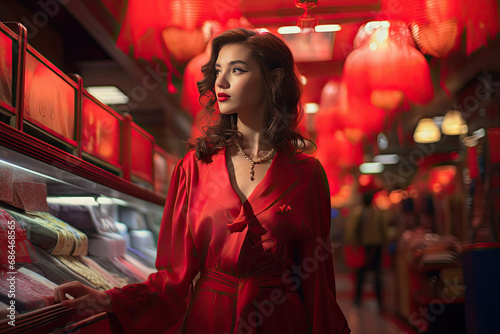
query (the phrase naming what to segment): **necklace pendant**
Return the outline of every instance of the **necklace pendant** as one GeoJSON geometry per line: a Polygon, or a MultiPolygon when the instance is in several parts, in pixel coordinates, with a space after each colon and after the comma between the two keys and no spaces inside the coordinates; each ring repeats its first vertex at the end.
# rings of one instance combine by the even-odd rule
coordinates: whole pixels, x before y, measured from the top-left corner
{"type": "Polygon", "coordinates": [[[255,176],[254,166],[255,168],[255,162],[254,164],[252,161],[251,166],[250,172],[251,178],[250,177],[251,181],[254,181],[255,179],[254,174],[255,176]]]}

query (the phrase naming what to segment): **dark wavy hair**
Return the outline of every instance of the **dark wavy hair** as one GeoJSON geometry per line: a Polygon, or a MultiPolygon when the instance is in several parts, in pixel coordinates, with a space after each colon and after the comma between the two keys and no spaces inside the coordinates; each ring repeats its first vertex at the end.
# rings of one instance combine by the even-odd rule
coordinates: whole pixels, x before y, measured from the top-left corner
{"type": "Polygon", "coordinates": [[[215,66],[220,50],[227,44],[241,44],[251,49],[251,55],[261,67],[267,94],[266,99],[270,113],[267,124],[264,129],[264,136],[276,149],[289,149],[292,153],[304,151],[306,146],[305,141],[310,141],[303,136],[298,128],[298,124],[303,112],[301,101],[302,87],[291,51],[281,39],[269,33],[261,33],[241,28],[226,31],[213,39],[210,60],[202,67],[203,79],[197,82],[198,89],[200,96],[199,100],[205,109],[200,113],[199,124],[206,124],[201,128],[204,135],[188,142],[187,146],[188,150],[195,149],[197,158],[203,160],[209,159],[213,154],[219,150],[241,140],[243,135],[237,129],[237,114],[220,114],[215,118],[215,104],[217,100],[215,92],[216,73],[215,66]],[[278,68],[283,68],[284,76],[273,98],[273,92],[270,84],[273,79],[271,73],[278,68]]]}

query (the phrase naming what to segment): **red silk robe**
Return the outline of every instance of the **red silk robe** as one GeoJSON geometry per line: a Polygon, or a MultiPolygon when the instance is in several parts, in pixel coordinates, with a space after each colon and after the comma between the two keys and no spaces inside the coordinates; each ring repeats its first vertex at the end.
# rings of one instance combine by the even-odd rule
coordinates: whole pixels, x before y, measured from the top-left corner
{"type": "Polygon", "coordinates": [[[150,275],[146,282],[108,290],[116,316],[126,333],[211,333],[215,334],[258,333],[350,333],[346,320],[335,299],[335,286],[331,244],[328,239],[330,224],[330,199],[327,179],[319,161],[305,154],[290,155],[282,151],[277,152],[264,178],[243,204],[231,185],[226,164],[226,149],[222,150],[212,156],[212,163],[197,162],[193,150],[179,161],[173,174],[167,199],[159,237],[156,265],[158,272],[150,275]],[[201,270],[201,276],[192,289],[193,279],[201,270]]]}

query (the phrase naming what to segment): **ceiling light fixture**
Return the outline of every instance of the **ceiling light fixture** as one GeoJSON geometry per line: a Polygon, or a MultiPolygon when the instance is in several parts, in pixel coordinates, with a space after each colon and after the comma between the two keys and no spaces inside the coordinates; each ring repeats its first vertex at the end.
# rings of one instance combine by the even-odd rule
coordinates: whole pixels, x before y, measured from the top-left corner
{"type": "Polygon", "coordinates": [[[441,138],[441,133],[439,129],[431,118],[422,118],[418,123],[413,136],[415,143],[431,143],[438,142],[441,138]]]}
{"type": "Polygon", "coordinates": [[[468,131],[468,127],[460,111],[454,110],[449,110],[444,117],[441,127],[442,132],[446,135],[457,135],[466,134],[468,131]]]}
{"type": "Polygon", "coordinates": [[[383,172],[384,168],[384,166],[382,163],[376,162],[373,162],[369,163],[364,163],[359,166],[359,169],[361,173],[366,174],[374,174],[383,172]]]}
{"type": "Polygon", "coordinates": [[[339,31],[341,30],[341,26],[336,24],[329,24],[327,25],[316,25],[315,30],[315,32],[334,32],[339,31]]]}
{"type": "Polygon", "coordinates": [[[305,106],[305,113],[310,114],[317,113],[319,109],[319,105],[316,103],[306,103],[305,106]]]}
{"type": "Polygon", "coordinates": [[[282,35],[289,34],[297,34],[301,32],[300,28],[297,26],[282,26],[284,27],[279,27],[277,31],[278,31],[278,33],[282,35]]]}
{"type": "Polygon", "coordinates": [[[400,161],[399,156],[398,154],[382,154],[374,157],[373,156],[373,161],[376,162],[378,162],[386,165],[391,164],[396,164],[400,161]]]}

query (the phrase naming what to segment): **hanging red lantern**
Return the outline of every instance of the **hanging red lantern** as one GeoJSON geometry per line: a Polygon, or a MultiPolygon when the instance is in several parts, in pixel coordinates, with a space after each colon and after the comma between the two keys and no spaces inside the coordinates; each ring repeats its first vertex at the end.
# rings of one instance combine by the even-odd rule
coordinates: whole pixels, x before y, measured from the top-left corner
{"type": "Polygon", "coordinates": [[[372,136],[382,131],[386,116],[386,111],[374,106],[366,101],[353,97],[349,93],[348,102],[348,108],[343,110],[339,110],[340,122],[344,130],[347,137],[353,142],[359,142],[361,138],[358,137],[360,133],[369,140],[372,140],[372,136]]]}
{"type": "Polygon", "coordinates": [[[360,142],[363,137],[367,137],[370,139],[373,134],[380,132],[383,128],[386,116],[386,112],[382,109],[370,104],[366,101],[350,95],[344,82],[330,81],[324,87],[322,91],[319,111],[315,118],[315,128],[318,135],[325,134],[332,134],[337,130],[342,130],[347,138],[354,143],[360,142]]]}
{"type": "Polygon", "coordinates": [[[361,143],[351,143],[343,131],[338,130],[331,134],[323,135],[317,138],[318,154],[318,158],[321,157],[321,162],[330,166],[335,166],[341,169],[347,169],[361,164],[363,160],[363,148],[361,143]]]}
{"type": "MultiPolygon", "coordinates": [[[[463,29],[463,24],[461,16],[462,0],[408,0],[400,3],[397,12],[392,11],[391,19],[404,21],[411,27],[413,36],[418,46],[423,53],[431,55],[435,57],[444,57],[450,52],[459,41],[460,35],[463,29]]],[[[383,0],[381,6],[381,11],[388,13],[392,5],[390,0],[383,0]]]]}
{"type": "Polygon", "coordinates": [[[451,51],[458,46],[461,38],[462,31],[466,28],[466,49],[468,55],[487,43],[488,37],[494,39],[499,30],[498,1],[494,0],[408,0],[399,2],[396,9],[393,0],[382,0],[380,13],[392,20],[401,20],[411,26],[414,37],[421,51],[436,57],[445,57],[451,51]]]}
{"type": "Polygon", "coordinates": [[[412,46],[408,29],[403,22],[382,22],[377,25],[366,24],[361,27],[358,34],[356,45],[360,45],[346,59],[344,67],[344,77],[350,96],[373,102],[380,107],[395,108],[403,101],[398,91],[402,92],[412,103],[425,104],[433,98],[433,87],[427,62],[421,53],[412,46]]]}
{"type": "Polygon", "coordinates": [[[238,2],[228,2],[221,0],[153,0],[149,1],[135,0],[128,0],[127,9],[120,33],[117,40],[117,46],[127,54],[131,49],[135,58],[142,58],[149,61],[155,57],[167,63],[171,54],[179,61],[187,61],[195,55],[201,53],[208,42],[210,34],[202,29],[203,24],[208,21],[215,21],[225,25],[232,19],[241,19],[241,9],[238,2]]]}
{"type": "Polygon", "coordinates": [[[499,14],[499,5],[497,0],[477,0],[473,1],[467,0],[462,0],[463,4],[463,13],[465,20],[467,35],[466,50],[468,55],[483,46],[487,45],[488,38],[495,39],[500,29],[499,14]]]}
{"type": "Polygon", "coordinates": [[[180,62],[186,62],[203,52],[210,38],[210,30],[205,24],[205,27],[199,27],[192,30],[187,30],[177,27],[169,27],[163,30],[161,34],[164,43],[167,48],[175,59],[180,62]]]}
{"type": "Polygon", "coordinates": [[[329,80],[322,89],[320,99],[319,108],[318,112],[314,116],[314,129],[318,136],[325,134],[330,134],[341,128],[338,118],[335,117],[339,114],[335,111],[340,108],[342,96],[340,84],[338,80],[329,80]]]}

